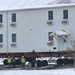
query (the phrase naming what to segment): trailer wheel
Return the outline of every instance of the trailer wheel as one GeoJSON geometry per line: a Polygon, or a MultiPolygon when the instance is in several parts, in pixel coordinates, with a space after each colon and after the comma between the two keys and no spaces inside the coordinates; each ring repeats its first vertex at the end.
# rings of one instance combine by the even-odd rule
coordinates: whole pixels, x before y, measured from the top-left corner
{"type": "Polygon", "coordinates": [[[58,66],[62,66],[63,62],[63,60],[61,59],[57,59],[56,63],[57,63],[58,66]]]}
{"type": "Polygon", "coordinates": [[[69,63],[70,65],[74,65],[74,59],[69,59],[69,63]]]}
{"type": "Polygon", "coordinates": [[[35,62],[35,67],[41,67],[42,65],[42,61],[38,60],[35,62]]]}
{"type": "Polygon", "coordinates": [[[70,62],[68,58],[64,58],[66,59],[63,59],[63,64],[65,65],[69,65],[69,61],[70,62]]]}
{"type": "Polygon", "coordinates": [[[21,59],[17,59],[16,61],[16,65],[21,65],[21,59]]]}
{"type": "Polygon", "coordinates": [[[48,66],[48,64],[47,60],[43,60],[42,62],[42,66],[48,66]]]}
{"type": "Polygon", "coordinates": [[[8,62],[6,58],[3,62],[5,64],[3,65],[8,65],[8,62]]]}
{"type": "Polygon", "coordinates": [[[32,61],[33,62],[29,62],[29,67],[35,67],[35,63],[32,61]]]}
{"type": "Polygon", "coordinates": [[[28,67],[32,67],[32,63],[30,61],[28,65],[30,66],[28,67]]]}

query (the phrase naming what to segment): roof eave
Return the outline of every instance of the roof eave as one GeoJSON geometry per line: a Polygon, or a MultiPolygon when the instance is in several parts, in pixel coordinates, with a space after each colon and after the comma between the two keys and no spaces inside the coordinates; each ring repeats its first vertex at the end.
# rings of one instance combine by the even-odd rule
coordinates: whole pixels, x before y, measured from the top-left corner
{"type": "Polygon", "coordinates": [[[5,9],[0,10],[1,11],[16,11],[23,10],[27,10],[40,9],[51,8],[55,8],[68,7],[74,7],[75,5],[75,3],[71,3],[73,4],[60,4],[52,5],[40,6],[32,6],[20,8],[17,8],[5,9]]]}

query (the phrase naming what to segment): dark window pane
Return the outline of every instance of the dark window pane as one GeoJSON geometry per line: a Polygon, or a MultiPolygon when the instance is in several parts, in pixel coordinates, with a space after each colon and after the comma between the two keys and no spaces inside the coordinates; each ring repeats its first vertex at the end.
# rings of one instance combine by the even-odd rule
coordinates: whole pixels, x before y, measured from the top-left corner
{"type": "Polygon", "coordinates": [[[12,22],[16,22],[16,13],[13,13],[12,16],[12,22]]]}
{"type": "Polygon", "coordinates": [[[63,10],[63,19],[68,19],[68,10],[63,10]]]}
{"type": "Polygon", "coordinates": [[[0,34],[0,43],[4,42],[3,41],[3,34],[0,34]]]}
{"type": "Polygon", "coordinates": [[[12,34],[12,42],[16,42],[16,34],[12,34]]]}
{"type": "Polygon", "coordinates": [[[69,36],[64,36],[66,39],[64,39],[64,42],[66,42],[66,40],[68,37],[69,36]]]}
{"type": "Polygon", "coordinates": [[[48,20],[53,20],[53,11],[48,11],[48,20]]]}
{"type": "Polygon", "coordinates": [[[3,21],[3,18],[1,13],[0,15],[0,23],[4,22],[3,21]]]}
{"type": "Polygon", "coordinates": [[[54,32],[49,32],[48,35],[48,39],[49,41],[53,41],[53,36],[51,36],[49,35],[53,33],[54,32]]]}

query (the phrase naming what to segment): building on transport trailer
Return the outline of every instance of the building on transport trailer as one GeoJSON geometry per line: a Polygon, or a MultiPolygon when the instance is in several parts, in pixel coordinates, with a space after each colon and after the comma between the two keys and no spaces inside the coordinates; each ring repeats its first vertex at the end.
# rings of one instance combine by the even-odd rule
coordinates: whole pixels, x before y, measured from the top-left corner
{"type": "MultiPolygon", "coordinates": [[[[36,55],[37,57],[42,56],[50,56],[51,54],[50,52],[62,52],[68,50],[68,49],[72,50],[72,45],[71,47],[69,41],[75,37],[75,20],[74,22],[75,16],[75,1],[73,0],[40,0],[21,0],[22,1],[12,0],[13,1],[7,0],[9,1],[5,0],[5,1],[5,3],[3,2],[4,0],[0,1],[0,54],[1,54],[0,56],[5,56],[9,54],[13,55],[14,56],[18,56],[24,54],[25,56],[29,56],[30,53],[30,57],[34,57],[36,52],[36,55]],[[35,52],[35,53],[33,52],[34,50],[35,52]],[[70,36],[70,40],[69,38],[70,36]],[[29,54],[26,54],[27,53],[29,54]]],[[[54,55],[57,56],[57,54],[58,53],[54,54],[54,55]]]]}

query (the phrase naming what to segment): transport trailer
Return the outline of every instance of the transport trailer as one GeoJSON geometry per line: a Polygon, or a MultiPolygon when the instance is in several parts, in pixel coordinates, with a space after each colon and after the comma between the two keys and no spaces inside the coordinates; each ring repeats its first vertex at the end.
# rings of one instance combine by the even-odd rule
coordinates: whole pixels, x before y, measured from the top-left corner
{"type": "Polygon", "coordinates": [[[21,53],[0,53],[0,57],[4,58],[8,56],[18,57],[25,56],[26,58],[29,57],[27,58],[36,57],[56,57],[67,56],[65,57],[69,56],[70,56],[70,57],[74,55],[74,51],[62,51],[50,52],[36,52],[32,51],[34,52],[27,52],[23,53],[25,52],[21,53]]]}
{"type": "MultiPolygon", "coordinates": [[[[19,58],[16,60],[16,65],[18,64],[19,65],[22,63],[20,61],[21,56],[25,56],[26,61],[29,62],[29,65],[30,67],[41,67],[41,66],[48,66],[48,61],[46,59],[45,60],[40,60],[38,59],[37,61],[36,58],[41,58],[41,57],[44,57],[45,58],[45,57],[50,57],[51,58],[51,57],[57,57],[59,59],[56,61],[57,65],[62,65],[64,63],[65,64],[65,62],[67,62],[66,64],[70,61],[67,58],[63,60],[59,58],[58,57],[62,57],[63,56],[63,57],[70,57],[73,58],[74,55],[74,51],[62,51],[60,52],[60,51],[57,51],[57,52],[35,52],[34,50],[33,52],[27,52],[27,53],[8,53],[7,55],[6,53],[0,53],[0,56],[1,58],[6,58],[4,61],[4,65],[8,65],[7,58],[9,55],[11,57],[19,58]],[[66,61],[64,62],[64,61],[66,61]]],[[[74,60],[72,59],[72,60],[70,60],[71,64],[73,64],[74,63],[74,60]]]]}

